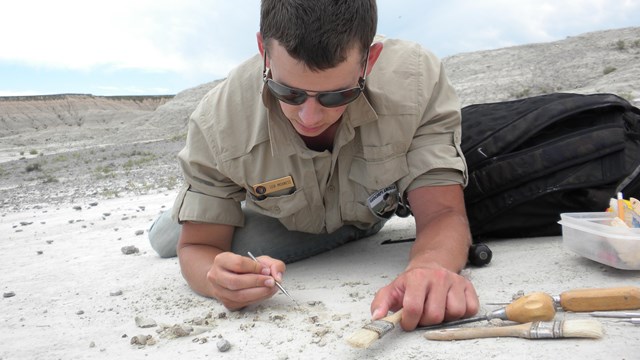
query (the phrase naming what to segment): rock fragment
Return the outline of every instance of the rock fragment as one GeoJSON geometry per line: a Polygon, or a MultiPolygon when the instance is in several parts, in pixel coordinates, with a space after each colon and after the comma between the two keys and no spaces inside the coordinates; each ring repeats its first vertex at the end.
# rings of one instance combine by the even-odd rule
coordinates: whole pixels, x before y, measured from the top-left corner
{"type": "Polygon", "coordinates": [[[153,345],[156,343],[152,336],[150,335],[136,335],[138,336],[133,336],[130,341],[131,346],[132,345],[139,345],[143,346],[148,345],[153,345]]]}
{"type": "Polygon", "coordinates": [[[130,246],[125,246],[121,248],[122,253],[126,255],[129,255],[139,253],[139,249],[136,247],[132,245],[130,246]]]}
{"type": "Polygon", "coordinates": [[[140,328],[149,328],[157,326],[157,325],[156,321],[150,318],[145,318],[137,316],[135,318],[136,325],[140,328]]]}
{"type": "Polygon", "coordinates": [[[229,341],[223,338],[224,339],[220,339],[216,344],[219,352],[227,352],[231,347],[231,345],[229,341]]]}

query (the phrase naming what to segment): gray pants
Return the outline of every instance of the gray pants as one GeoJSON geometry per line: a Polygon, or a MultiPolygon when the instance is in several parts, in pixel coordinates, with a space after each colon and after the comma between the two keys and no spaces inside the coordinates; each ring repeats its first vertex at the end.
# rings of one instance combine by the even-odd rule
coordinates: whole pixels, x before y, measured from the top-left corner
{"type": "MultiPolygon", "coordinates": [[[[383,226],[386,221],[382,221],[369,229],[363,230],[353,226],[344,226],[330,234],[310,234],[302,232],[288,230],[276,219],[261,215],[243,207],[245,215],[245,226],[241,228],[236,228],[232,242],[231,252],[245,256],[249,250],[256,256],[265,255],[290,263],[328,251],[351,241],[370,236],[378,232],[383,226]]],[[[171,210],[162,213],[154,222],[149,230],[149,238],[152,248],[163,258],[176,257],[176,249],[181,230],[181,225],[171,219],[171,210]]]]}

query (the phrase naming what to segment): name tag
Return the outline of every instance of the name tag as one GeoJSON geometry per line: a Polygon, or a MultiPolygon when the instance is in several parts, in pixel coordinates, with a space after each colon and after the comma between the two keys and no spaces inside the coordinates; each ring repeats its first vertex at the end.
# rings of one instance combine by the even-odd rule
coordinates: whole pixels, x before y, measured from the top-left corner
{"type": "Polygon", "coordinates": [[[264,196],[276,192],[292,188],[295,186],[293,180],[291,176],[287,176],[285,177],[257,184],[252,186],[255,195],[260,196],[264,196]]]}

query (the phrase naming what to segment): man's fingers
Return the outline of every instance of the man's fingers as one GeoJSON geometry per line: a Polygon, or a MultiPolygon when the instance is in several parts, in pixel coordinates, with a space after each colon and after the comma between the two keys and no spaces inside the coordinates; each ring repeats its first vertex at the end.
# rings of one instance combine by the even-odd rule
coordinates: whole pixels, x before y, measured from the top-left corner
{"type": "Polygon", "coordinates": [[[266,266],[247,257],[228,252],[217,255],[214,261],[214,266],[223,270],[226,271],[238,274],[252,273],[257,274],[261,274],[266,267],[266,266]]]}
{"type": "Polygon", "coordinates": [[[273,277],[267,275],[255,274],[252,273],[238,274],[231,272],[220,272],[216,278],[217,285],[223,288],[235,291],[246,289],[264,287],[272,288],[275,284],[273,277]]]}
{"type": "Polygon", "coordinates": [[[465,292],[466,304],[466,312],[463,317],[470,317],[475,315],[478,313],[480,306],[478,297],[476,291],[474,287],[469,280],[464,279],[466,280],[465,292]]]}
{"type": "Polygon", "coordinates": [[[377,320],[386,316],[390,310],[398,311],[402,306],[403,289],[398,289],[394,282],[380,289],[375,296],[370,308],[373,320],[377,320]]]}
{"type": "Polygon", "coordinates": [[[237,291],[233,291],[228,289],[220,289],[218,299],[222,302],[224,306],[231,310],[238,310],[248,305],[260,302],[273,296],[278,290],[274,287],[270,288],[266,287],[255,287],[237,291]]]}
{"type": "Polygon", "coordinates": [[[281,260],[275,259],[268,256],[261,256],[257,258],[259,262],[263,265],[268,268],[268,273],[263,273],[263,274],[272,276],[278,281],[282,281],[284,271],[285,273],[286,265],[281,260]]]}

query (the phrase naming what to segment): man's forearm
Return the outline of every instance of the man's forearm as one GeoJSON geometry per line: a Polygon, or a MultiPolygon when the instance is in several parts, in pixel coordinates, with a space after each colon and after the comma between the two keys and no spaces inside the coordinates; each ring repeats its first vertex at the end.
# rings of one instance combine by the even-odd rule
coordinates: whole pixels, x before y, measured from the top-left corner
{"type": "Polygon", "coordinates": [[[416,241],[411,251],[409,267],[417,266],[421,264],[436,263],[452,271],[459,272],[466,264],[468,253],[468,249],[471,244],[471,237],[465,210],[462,187],[455,185],[450,186],[417,188],[408,194],[409,200],[416,223],[416,241]]]}
{"type": "Polygon", "coordinates": [[[188,245],[178,249],[178,254],[181,271],[183,276],[191,288],[196,292],[201,295],[209,297],[214,297],[213,288],[212,283],[208,280],[207,275],[213,264],[214,258],[220,253],[224,251],[208,245],[188,245]]]}
{"type": "Polygon", "coordinates": [[[419,229],[417,227],[416,240],[411,250],[410,255],[409,267],[419,266],[419,264],[436,263],[452,271],[457,272],[463,269],[466,264],[468,256],[468,250],[471,243],[471,238],[466,215],[451,211],[439,214],[419,229]]]}

